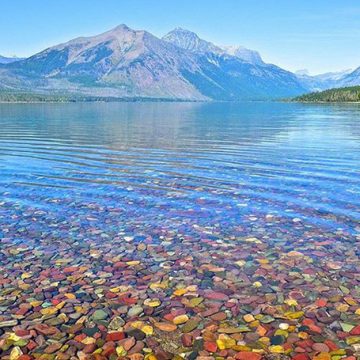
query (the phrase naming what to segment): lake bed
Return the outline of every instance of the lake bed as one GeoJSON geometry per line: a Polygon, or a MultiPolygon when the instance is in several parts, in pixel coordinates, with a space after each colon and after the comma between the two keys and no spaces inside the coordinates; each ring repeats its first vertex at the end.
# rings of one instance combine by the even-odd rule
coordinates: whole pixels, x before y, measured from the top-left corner
{"type": "Polygon", "coordinates": [[[5,357],[16,353],[32,358],[45,353],[49,359],[93,359],[163,359],[228,358],[257,360],[271,356],[300,360],[313,359],[340,359],[360,352],[360,120],[360,107],[356,105],[314,105],[258,102],[254,103],[171,103],[33,104],[0,104],[0,348],[5,357]]]}

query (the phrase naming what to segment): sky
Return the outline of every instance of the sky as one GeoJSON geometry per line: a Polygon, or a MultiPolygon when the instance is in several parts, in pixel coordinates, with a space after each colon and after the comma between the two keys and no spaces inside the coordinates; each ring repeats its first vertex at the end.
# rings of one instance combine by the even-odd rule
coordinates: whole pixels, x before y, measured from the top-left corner
{"type": "Polygon", "coordinates": [[[307,69],[314,74],[360,67],[360,0],[355,0],[0,0],[0,56],[29,56],[46,48],[79,36],[89,36],[103,32],[123,23],[134,29],[144,29],[159,37],[176,27],[182,27],[194,31],[201,37],[218,44],[230,45],[237,44],[259,51],[265,61],[292,71],[307,69]]]}

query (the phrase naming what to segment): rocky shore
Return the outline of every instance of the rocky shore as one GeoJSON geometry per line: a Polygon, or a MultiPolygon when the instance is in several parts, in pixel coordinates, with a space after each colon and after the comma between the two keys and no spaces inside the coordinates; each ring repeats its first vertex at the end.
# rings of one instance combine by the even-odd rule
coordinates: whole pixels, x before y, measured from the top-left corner
{"type": "Polygon", "coordinates": [[[43,212],[35,211],[13,219],[13,225],[4,225],[0,251],[0,351],[2,360],[47,359],[51,360],[90,359],[98,360],[113,359],[147,360],[190,359],[210,360],[217,359],[256,360],[266,359],[321,360],[357,360],[360,355],[360,267],[358,253],[360,238],[342,231],[323,233],[297,219],[287,219],[270,215],[249,217],[246,225],[228,228],[228,232],[216,225],[207,227],[191,223],[192,232],[186,232],[181,224],[176,231],[164,224],[146,232],[135,226],[115,235],[106,233],[91,224],[98,219],[88,216],[86,230],[78,225],[76,219],[51,223],[43,212]],[[38,226],[47,221],[48,232],[35,231],[29,220],[38,226]]]}

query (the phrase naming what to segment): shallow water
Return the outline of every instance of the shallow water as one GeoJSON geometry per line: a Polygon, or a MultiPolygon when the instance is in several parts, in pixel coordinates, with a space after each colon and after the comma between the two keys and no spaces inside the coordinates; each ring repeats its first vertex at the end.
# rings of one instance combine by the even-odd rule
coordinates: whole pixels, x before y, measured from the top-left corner
{"type": "MultiPolygon", "coordinates": [[[[111,104],[0,105],[0,191],[3,201],[14,204],[21,209],[31,208],[44,210],[55,217],[76,213],[81,204],[93,203],[104,207],[119,206],[128,222],[137,219],[148,223],[168,222],[174,226],[189,216],[196,217],[199,223],[241,224],[244,217],[255,214],[275,214],[290,218],[300,218],[306,223],[328,229],[342,229],[355,233],[356,222],[360,219],[360,106],[324,106],[274,103],[208,104],[115,103],[111,104]]],[[[110,227],[110,223],[100,225],[105,232],[110,227]]]]}
{"type": "Polygon", "coordinates": [[[45,358],[102,360],[126,357],[131,360],[204,359],[295,359],[356,359],[360,351],[360,105],[310,105],[279,103],[121,103],[91,104],[0,105],[0,359],[17,359],[21,354],[30,355],[24,359],[40,358],[40,354],[52,354],[45,358]]]}

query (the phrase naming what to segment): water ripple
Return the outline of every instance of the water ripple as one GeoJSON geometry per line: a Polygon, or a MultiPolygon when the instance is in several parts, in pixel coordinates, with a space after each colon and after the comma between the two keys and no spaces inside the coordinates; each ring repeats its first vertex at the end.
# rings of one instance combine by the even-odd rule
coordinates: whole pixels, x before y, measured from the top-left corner
{"type": "Polygon", "coordinates": [[[196,212],[200,216],[207,216],[210,223],[241,223],[248,215],[272,213],[293,219],[298,218],[314,226],[332,229],[343,228],[355,234],[360,217],[360,108],[351,106],[338,107],[314,106],[310,107],[294,104],[266,104],[223,104],[89,104],[86,108],[74,105],[56,105],[0,106],[0,193],[4,202],[25,208],[32,207],[65,215],[75,213],[81,204],[95,203],[103,208],[116,205],[129,213],[134,211],[150,223],[167,220],[175,224],[196,212]]]}

